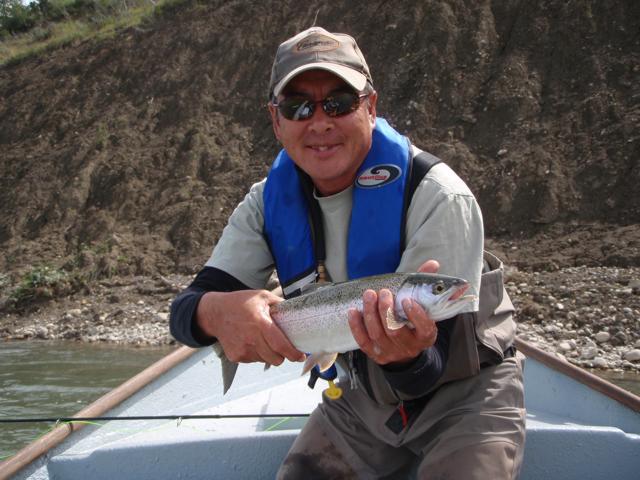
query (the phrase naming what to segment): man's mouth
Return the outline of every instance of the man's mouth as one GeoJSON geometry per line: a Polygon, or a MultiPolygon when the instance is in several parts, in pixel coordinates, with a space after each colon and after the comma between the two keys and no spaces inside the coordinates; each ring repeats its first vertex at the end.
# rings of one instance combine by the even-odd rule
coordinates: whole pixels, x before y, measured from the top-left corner
{"type": "Polygon", "coordinates": [[[310,145],[310,148],[320,151],[324,151],[328,150],[337,146],[337,144],[324,144],[320,145],[310,145]]]}
{"type": "Polygon", "coordinates": [[[332,153],[339,148],[340,144],[311,144],[313,145],[308,145],[308,148],[319,154],[330,154],[332,153]]]}

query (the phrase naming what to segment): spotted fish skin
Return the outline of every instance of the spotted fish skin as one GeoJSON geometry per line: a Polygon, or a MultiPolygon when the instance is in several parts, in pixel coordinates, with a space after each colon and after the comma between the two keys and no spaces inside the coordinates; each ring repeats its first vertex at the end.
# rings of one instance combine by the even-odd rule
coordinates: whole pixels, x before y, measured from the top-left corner
{"type": "Polygon", "coordinates": [[[366,289],[377,291],[384,288],[390,290],[395,298],[394,313],[401,327],[408,322],[401,305],[404,298],[411,298],[421,305],[434,321],[440,321],[454,316],[470,306],[475,297],[470,295],[462,296],[469,283],[461,279],[438,274],[416,273],[395,273],[362,278],[350,281],[322,286],[311,292],[282,302],[272,307],[270,312],[274,321],[298,350],[320,357],[330,354],[342,353],[359,348],[348,325],[348,311],[353,308],[362,311],[362,296],[366,289]]]}

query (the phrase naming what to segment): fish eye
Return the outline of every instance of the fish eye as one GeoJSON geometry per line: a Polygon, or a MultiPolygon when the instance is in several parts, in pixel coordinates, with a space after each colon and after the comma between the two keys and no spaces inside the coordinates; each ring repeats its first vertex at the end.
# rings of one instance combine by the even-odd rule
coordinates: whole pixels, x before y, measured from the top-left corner
{"type": "Polygon", "coordinates": [[[445,283],[439,282],[434,285],[433,286],[432,292],[437,295],[439,295],[445,292],[446,288],[444,284],[445,283]]]}

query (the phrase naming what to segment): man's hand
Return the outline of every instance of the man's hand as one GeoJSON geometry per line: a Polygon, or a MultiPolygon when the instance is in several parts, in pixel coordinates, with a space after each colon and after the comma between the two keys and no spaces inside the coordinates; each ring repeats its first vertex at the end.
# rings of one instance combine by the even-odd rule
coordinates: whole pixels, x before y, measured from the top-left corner
{"type": "MultiPolygon", "coordinates": [[[[388,330],[386,323],[386,317],[389,309],[393,310],[394,301],[393,296],[389,290],[383,289],[378,292],[367,290],[363,296],[363,313],[354,309],[349,312],[349,324],[355,339],[364,353],[379,364],[397,364],[408,363],[420,355],[423,350],[430,347],[435,343],[437,336],[437,328],[434,321],[427,314],[415,301],[407,299],[403,302],[403,308],[407,317],[416,329],[405,327],[395,330],[388,330]]],[[[417,271],[427,273],[437,273],[440,264],[434,260],[428,260],[417,271]]]]}
{"type": "Polygon", "coordinates": [[[230,361],[247,363],[257,361],[279,366],[286,358],[291,361],[302,361],[306,356],[294,347],[283,333],[271,319],[269,311],[270,306],[283,300],[279,297],[266,290],[245,290],[228,293],[218,292],[208,292],[202,298],[198,306],[196,314],[198,325],[205,334],[217,338],[224,350],[225,354],[230,361]]]}

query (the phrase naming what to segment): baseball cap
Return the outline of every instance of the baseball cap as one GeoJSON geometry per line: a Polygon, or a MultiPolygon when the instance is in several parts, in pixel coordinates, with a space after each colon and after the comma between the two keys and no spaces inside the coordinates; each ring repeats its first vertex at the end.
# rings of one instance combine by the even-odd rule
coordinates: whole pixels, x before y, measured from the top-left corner
{"type": "Polygon", "coordinates": [[[372,78],[367,64],[362,53],[353,37],[340,33],[331,33],[320,27],[311,27],[280,44],[273,63],[269,88],[269,96],[277,96],[291,79],[305,71],[315,69],[320,69],[329,71],[340,77],[357,91],[362,91],[365,87],[368,80],[373,85],[372,78]]]}

